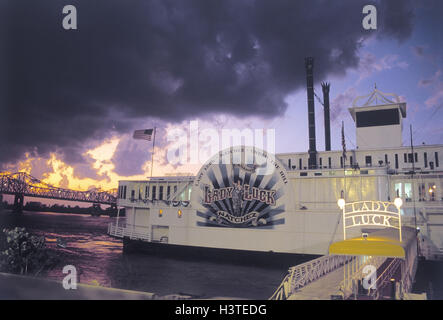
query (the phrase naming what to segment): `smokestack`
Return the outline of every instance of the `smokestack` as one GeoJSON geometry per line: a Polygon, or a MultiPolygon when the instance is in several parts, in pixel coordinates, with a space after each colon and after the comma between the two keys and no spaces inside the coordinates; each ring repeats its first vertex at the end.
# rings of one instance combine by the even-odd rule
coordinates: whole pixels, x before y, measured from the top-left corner
{"type": "Polygon", "coordinates": [[[308,113],[309,137],[309,147],[308,154],[309,152],[308,168],[313,169],[317,167],[316,155],[317,153],[316,148],[315,125],[315,114],[314,103],[313,72],[313,68],[314,58],[310,57],[305,58],[305,63],[307,79],[307,91],[308,113]]]}
{"type": "Polygon", "coordinates": [[[324,110],[324,114],[325,136],[325,148],[326,152],[331,150],[331,145],[330,124],[330,108],[329,99],[330,83],[322,82],[324,83],[321,83],[323,94],[324,110]]]}

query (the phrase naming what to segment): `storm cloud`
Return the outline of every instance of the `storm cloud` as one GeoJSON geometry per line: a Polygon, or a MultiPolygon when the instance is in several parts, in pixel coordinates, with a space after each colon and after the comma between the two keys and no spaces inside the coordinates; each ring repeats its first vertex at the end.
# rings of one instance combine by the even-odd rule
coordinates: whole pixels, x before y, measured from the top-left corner
{"type": "Polygon", "coordinates": [[[373,36],[403,40],[409,36],[413,27],[413,12],[409,1],[392,1],[377,4],[380,14],[379,29],[375,32],[362,29],[362,8],[371,1],[352,0],[347,1],[237,0],[189,0],[183,1],[157,0],[135,1],[114,0],[26,1],[14,0],[2,3],[2,35],[5,39],[0,58],[2,66],[6,68],[6,82],[1,86],[0,151],[0,163],[12,162],[22,157],[25,152],[41,156],[53,151],[62,152],[67,163],[85,163],[82,154],[85,144],[102,139],[112,133],[129,133],[140,119],[152,118],[171,122],[218,113],[242,116],[252,115],[267,118],[283,115],[287,107],[284,98],[290,93],[305,86],[304,56],[315,57],[315,80],[320,81],[332,74],[345,74],[347,69],[357,67],[359,63],[358,50],[365,38],[373,36]],[[78,29],[66,31],[62,27],[62,8],[68,4],[76,5],[78,13],[78,29]]]}

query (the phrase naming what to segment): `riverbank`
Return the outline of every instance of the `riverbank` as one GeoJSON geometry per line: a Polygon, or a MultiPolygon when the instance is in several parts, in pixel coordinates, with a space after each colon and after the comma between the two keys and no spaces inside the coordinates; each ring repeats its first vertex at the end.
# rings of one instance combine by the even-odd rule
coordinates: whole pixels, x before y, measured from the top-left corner
{"type": "Polygon", "coordinates": [[[61,282],[39,278],[4,273],[0,273],[0,300],[150,300],[159,298],[152,293],[118,289],[82,284],[77,284],[77,289],[64,289],[61,282]]]}

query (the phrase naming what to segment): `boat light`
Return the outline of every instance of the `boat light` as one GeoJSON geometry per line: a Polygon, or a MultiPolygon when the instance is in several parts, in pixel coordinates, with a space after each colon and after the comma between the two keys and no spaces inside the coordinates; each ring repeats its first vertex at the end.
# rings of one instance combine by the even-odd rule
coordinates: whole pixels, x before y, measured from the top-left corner
{"type": "Polygon", "coordinates": [[[178,212],[178,217],[181,218],[182,214],[182,210],[179,209],[178,212]]]}
{"type": "Polygon", "coordinates": [[[337,203],[341,210],[342,209],[343,209],[345,205],[346,202],[345,201],[343,198],[339,198],[341,199],[338,199],[337,203]]]}
{"type": "Polygon", "coordinates": [[[161,209],[159,209],[159,216],[162,216],[163,212],[163,210],[161,209]]]}
{"type": "Polygon", "coordinates": [[[401,198],[397,197],[396,199],[395,197],[394,204],[397,208],[398,209],[400,209],[401,205],[402,207],[403,202],[401,198]]]}

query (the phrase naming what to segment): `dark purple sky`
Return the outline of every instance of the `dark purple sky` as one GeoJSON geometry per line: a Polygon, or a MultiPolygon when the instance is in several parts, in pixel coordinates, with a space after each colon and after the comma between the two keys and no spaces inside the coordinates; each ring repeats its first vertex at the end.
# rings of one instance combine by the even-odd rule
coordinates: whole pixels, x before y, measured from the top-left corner
{"type": "MultiPolygon", "coordinates": [[[[145,163],[150,157],[143,144],[131,140],[130,136],[134,129],[159,126],[158,144],[165,145],[165,127],[196,119],[219,125],[219,117],[233,118],[239,126],[276,128],[277,152],[307,151],[307,126],[304,57],[314,56],[316,90],[320,92],[319,81],[331,80],[333,147],[340,148],[338,124],[344,119],[350,141],[348,148],[352,148],[353,130],[352,121],[346,111],[355,96],[369,93],[377,81],[377,87],[386,92],[395,92],[408,102],[408,120],[417,130],[417,140],[424,140],[428,143],[441,143],[443,134],[441,109],[443,96],[443,78],[442,71],[443,2],[435,0],[414,1],[394,0],[387,1],[251,0],[148,0],[144,1],[98,0],[64,1],[0,0],[0,66],[3,71],[0,80],[1,129],[0,164],[4,169],[24,168],[20,163],[27,159],[31,173],[42,179],[57,170],[47,159],[56,158],[73,171],[64,177],[110,182],[119,177],[129,177],[146,173],[145,163]],[[118,139],[113,155],[101,164],[111,164],[114,175],[96,168],[97,159],[88,152],[112,138],[118,139]],[[68,4],[76,5],[78,13],[78,30],[65,31],[62,27],[62,7],[68,4]],[[362,7],[374,3],[378,10],[378,29],[369,31],[362,28],[362,7]]],[[[322,149],[322,112],[317,103],[318,145],[322,149]]]]}

